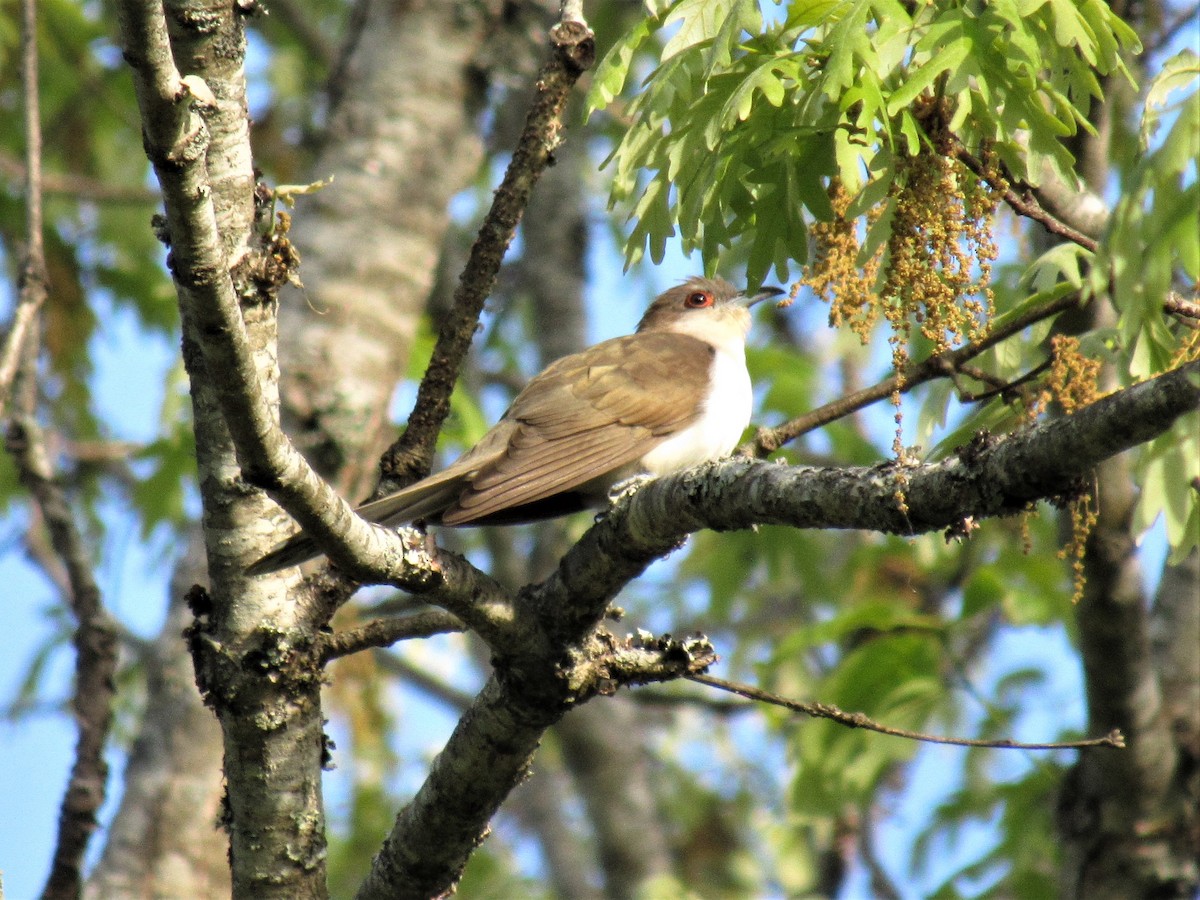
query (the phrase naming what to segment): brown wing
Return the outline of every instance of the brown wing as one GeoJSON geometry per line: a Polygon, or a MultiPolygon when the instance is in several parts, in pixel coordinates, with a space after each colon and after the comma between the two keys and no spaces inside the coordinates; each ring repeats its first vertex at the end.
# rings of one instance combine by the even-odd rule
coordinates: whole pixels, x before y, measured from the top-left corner
{"type": "Polygon", "coordinates": [[[480,466],[455,504],[442,514],[444,524],[467,524],[506,509],[539,502],[620,470],[641,457],[663,439],[694,421],[699,414],[699,402],[706,393],[712,357],[710,345],[687,335],[652,331],[614,339],[553,363],[520,393],[503,418],[512,428],[505,451],[480,466]]]}

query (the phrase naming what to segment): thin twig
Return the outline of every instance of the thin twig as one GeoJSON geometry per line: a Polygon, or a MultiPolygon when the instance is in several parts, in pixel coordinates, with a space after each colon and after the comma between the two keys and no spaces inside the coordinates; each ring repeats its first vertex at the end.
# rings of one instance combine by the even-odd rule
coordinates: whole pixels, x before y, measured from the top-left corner
{"type": "Polygon", "coordinates": [[[962,374],[988,385],[992,389],[999,391],[1011,388],[1012,384],[975,366],[967,364],[958,365],[957,373],[962,374]]]}
{"type": "Polygon", "coordinates": [[[1172,293],[1164,302],[1164,309],[1167,313],[1181,317],[1200,321],[1200,302],[1186,300],[1177,294],[1172,293]]]}
{"type": "Polygon", "coordinates": [[[84,859],[89,840],[97,825],[97,813],[105,799],[108,770],[104,751],[113,716],[118,646],[115,627],[104,609],[85,546],[74,521],[72,507],[56,479],[35,414],[37,400],[38,316],[48,291],[43,233],[40,107],[38,84],[36,0],[21,0],[21,63],[26,145],[26,250],[22,265],[17,308],[0,359],[0,416],[14,382],[22,381],[20,407],[7,428],[5,446],[15,461],[21,482],[33,495],[49,532],[51,544],[66,572],[67,595],[78,625],[72,638],[76,651],[73,708],[79,730],[70,777],[61,804],[55,850],[42,898],[76,898],[82,892],[84,859]]]}
{"type": "Polygon", "coordinates": [[[1099,245],[1097,240],[1072,227],[1055,216],[1041,205],[1031,188],[1015,180],[1006,170],[1002,181],[993,179],[982,162],[960,144],[955,151],[956,158],[978,177],[1000,192],[1006,204],[1016,213],[1038,222],[1049,232],[1072,242],[1094,253],[1099,245]]]}
{"type": "Polygon", "coordinates": [[[1114,730],[1104,737],[1077,741],[1042,743],[1025,743],[1006,739],[990,740],[946,737],[891,727],[875,722],[863,713],[848,713],[830,704],[797,701],[768,692],[756,687],[701,674],[686,674],[688,679],[753,700],[767,703],[815,717],[826,718],[852,728],[861,728],[883,734],[929,743],[1004,749],[1041,750],[1078,749],[1100,747],[1125,748],[1124,738],[1119,730],[1114,730]]]}
{"type": "Polygon", "coordinates": [[[437,437],[449,412],[449,399],[478,324],[479,317],[533,188],[561,140],[563,107],[577,78],[594,63],[593,34],[574,9],[564,8],[564,17],[551,31],[553,51],[536,82],[537,94],[529,110],[525,127],[460,277],[451,309],[443,322],[404,434],[385,454],[380,463],[382,478],[376,495],[385,494],[428,472],[437,437]]]}
{"type": "Polygon", "coordinates": [[[432,636],[438,634],[466,631],[466,625],[457,617],[440,610],[430,610],[412,615],[399,617],[375,619],[357,627],[329,635],[323,639],[319,651],[321,662],[325,662],[366,649],[387,647],[399,641],[432,636]]]}
{"type": "Polygon", "coordinates": [[[921,384],[955,371],[964,362],[977,356],[998,343],[1022,331],[1028,326],[1078,305],[1081,294],[1073,292],[1031,310],[996,328],[983,337],[959,348],[934,355],[912,366],[901,376],[894,375],[870,387],[859,390],[822,406],[774,428],[760,428],[751,443],[741,448],[741,452],[759,457],[765,457],[783,445],[799,436],[891,396],[896,392],[906,393],[921,384]]]}
{"type": "Polygon", "coordinates": [[[960,387],[959,401],[966,403],[977,403],[985,401],[997,396],[1009,395],[1018,388],[1036,379],[1053,365],[1053,359],[1043,362],[1021,376],[1009,382],[998,379],[972,366],[959,366],[958,371],[971,377],[994,386],[988,390],[976,393],[965,391],[960,387]]]}
{"type": "Polygon", "coordinates": [[[46,298],[48,282],[45,263],[41,185],[42,171],[42,140],[38,86],[38,63],[36,37],[36,4],[31,0],[22,0],[21,73],[24,98],[26,232],[27,245],[19,279],[18,298],[11,325],[0,350],[0,420],[4,417],[14,379],[21,364],[24,345],[33,323],[46,298]]]}
{"type": "MultiPolygon", "coordinates": [[[[113,184],[97,180],[77,173],[43,172],[41,178],[43,195],[62,195],[91,202],[119,205],[148,205],[156,202],[159,194],[147,187],[113,184]]],[[[0,151],[0,176],[24,182],[28,177],[28,167],[14,155],[0,151]]]]}

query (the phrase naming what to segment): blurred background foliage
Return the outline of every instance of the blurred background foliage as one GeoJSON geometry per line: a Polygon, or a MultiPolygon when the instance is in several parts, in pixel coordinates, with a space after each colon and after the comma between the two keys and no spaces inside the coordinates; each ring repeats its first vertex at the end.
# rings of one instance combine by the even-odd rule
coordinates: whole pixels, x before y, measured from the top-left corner
{"type": "MultiPolygon", "coordinates": [[[[1101,141],[1106,170],[1088,180],[1113,210],[1093,250],[1055,242],[1004,209],[980,218],[999,248],[972,324],[983,328],[1074,290],[1113,312],[1077,326],[1081,354],[1104,364],[1103,390],[1129,384],[1196,356],[1196,337],[1161,310],[1170,290],[1192,299],[1200,266],[1197,60],[1182,6],[1149,4],[1136,30],[1099,2],[924,3],[685,0],[586,4],[603,56],[566,138],[583,146],[589,340],[627,331],[653,292],[698,269],[794,287],[796,305],[760,315],[749,358],[759,401],[756,424],[773,426],[887,376],[899,338],[912,361],[971,333],[921,335],[915,307],[885,310],[896,220],[913,160],[963,149],[1025,183],[1075,182],[1078,141],[1101,141]],[[830,308],[800,282],[818,226],[841,216],[861,248],[852,261],[881,316],[870,328],[830,328],[830,308]],[[850,202],[837,211],[829,187],[836,176],[850,202]]],[[[975,737],[1053,741],[1080,734],[1086,722],[1070,563],[1057,557],[1066,540],[1057,511],[1045,506],[1020,519],[987,521],[965,541],[765,528],[752,533],[700,534],[621,596],[629,628],[710,634],[724,657],[722,672],[789,696],[832,703],[898,727],[975,737]]],[[[1060,866],[1052,812],[1073,754],[941,749],[739,705],[675,684],[634,696],[652,754],[654,800],[675,866],[644,890],[650,896],[1054,896],[1060,866]]],[[[124,714],[137,719],[139,642],[157,626],[171,561],[198,512],[173,291],[149,220],[157,205],[109,3],[42,0],[38,14],[50,294],[44,320],[40,414],[53,434],[62,477],[86,519],[109,602],[127,630],[124,714]]],[[[386,828],[487,668],[476,646],[456,636],[338,662],[328,692],[337,769],[329,775],[332,893],[349,896],[386,828]]],[[[789,462],[870,466],[893,457],[896,443],[924,456],[948,453],[981,427],[1003,432],[1026,423],[1041,385],[976,403],[958,398],[1016,380],[1048,359],[1049,319],[973,359],[983,378],[942,379],[803,435],[776,454],[789,462]]],[[[251,20],[248,68],[255,162],[270,185],[303,181],[326,134],[332,80],[358,8],[341,0],[288,1],[251,20]]],[[[7,459],[0,458],[3,545],[27,591],[7,603],[48,619],[31,644],[8,651],[23,666],[5,703],[11,720],[55,713],[67,689],[51,659],[69,652],[70,628],[56,596],[56,569],[7,459]]],[[[519,277],[504,277],[442,442],[446,457],[472,443],[538,365],[539,320],[519,277]]],[[[1141,495],[1133,533],[1143,541],[1148,596],[1169,543],[1181,560],[1200,536],[1196,492],[1185,487],[1200,468],[1195,418],[1129,456],[1141,495]]],[[[0,254],[9,276],[0,296],[9,309],[22,242],[22,138],[15,2],[0,3],[0,254]]],[[[463,897],[552,896],[543,837],[520,811],[520,791],[466,871],[463,897]]],[[[508,147],[501,138],[507,106],[523,104],[525,84],[491,84],[476,123],[493,141],[474,188],[456,198],[448,267],[474,228],[508,147]]],[[[463,532],[444,536],[486,570],[526,572],[545,534],[519,530],[497,537],[463,532]]],[[[594,815],[567,779],[562,818],[585,844],[594,815]]],[[[392,412],[401,419],[432,342],[425,331],[392,412]]],[[[350,616],[404,602],[373,593],[350,616]]],[[[550,739],[534,767],[552,771],[560,748],[550,739]]],[[[938,176],[968,188],[977,179],[961,166],[938,176]]],[[[538,250],[520,242],[509,266],[538,250]]]]}

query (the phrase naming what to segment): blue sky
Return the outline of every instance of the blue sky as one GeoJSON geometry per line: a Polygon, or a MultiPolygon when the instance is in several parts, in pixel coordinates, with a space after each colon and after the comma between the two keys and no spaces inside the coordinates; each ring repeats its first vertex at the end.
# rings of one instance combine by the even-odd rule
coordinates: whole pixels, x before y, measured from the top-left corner
{"type": "MultiPolygon", "coordinates": [[[[47,875],[58,810],[76,738],[72,722],[55,705],[68,697],[73,662],[69,648],[61,646],[49,656],[40,695],[49,707],[0,724],[0,866],[5,898],[20,900],[36,896],[47,875]]],[[[92,348],[96,361],[95,391],[98,405],[116,440],[146,441],[156,436],[167,372],[177,363],[175,342],[144,336],[129,313],[114,308],[102,295],[95,298],[103,327],[92,348]]],[[[59,600],[53,587],[19,556],[20,536],[26,524],[23,512],[9,512],[0,522],[0,581],[9,587],[0,609],[0,625],[11,651],[0,655],[0,698],[10,703],[29,668],[33,652],[53,640],[61,621],[50,614],[59,600]]],[[[163,615],[170,548],[162,537],[143,543],[137,523],[113,502],[104,509],[110,533],[98,577],[109,607],[134,634],[155,635],[163,615]]],[[[1065,723],[1082,726],[1084,715],[1080,674],[1062,629],[1028,629],[1006,636],[978,682],[986,691],[1010,670],[1056,658],[1048,690],[1026,706],[1014,738],[1039,740],[1065,723]]],[[[589,260],[588,300],[592,314],[590,337],[597,340],[630,331],[652,293],[700,269],[674,252],[650,277],[653,285],[621,273],[621,262],[613,247],[598,241],[589,260]]],[[[903,884],[910,834],[950,785],[939,777],[961,751],[927,746],[918,753],[913,781],[921,787],[905,796],[893,820],[881,829],[880,852],[886,865],[903,884]]],[[[453,724],[448,715],[422,700],[404,699],[418,728],[405,729],[415,739],[403,749],[419,760],[453,724]]],[[[995,837],[986,827],[973,830],[945,854],[947,866],[972,858],[995,837]]],[[[1161,565],[1164,547],[1160,528],[1143,544],[1144,569],[1152,580],[1161,565]]],[[[337,770],[328,776],[331,812],[335,815],[346,788],[337,770]]],[[[796,305],[789,314],[806,316],[806,327],[819,328],[823,313],[796,305]]],[[[0,320],[6,318],[12,302],[10,285],[0,285],[0,320]]],[[[121,752],[112,750],[113,790],[120,786],[121,752]]],[[[1002,765],[1013,774],[1028,761],[1014,753],[1002,765]]],[[[936,871],[928,883],[903,885],[916,898],[938,877],[936,871]]],[[[746,725],[743,736],[748,745],[762,738],[755,726],[746,725]]],[[[399,777],[407,785],[420,775],[420,767],[410,767],[399,777]]],[[[879,427],[890,430],[890,410],[882,411],[879,427]]],[[[863,887],[863,873],[856,873],[850,891],[863,887]]],[[[93,851],[104,842],[102,832],[95,837],[93,851]]]]}

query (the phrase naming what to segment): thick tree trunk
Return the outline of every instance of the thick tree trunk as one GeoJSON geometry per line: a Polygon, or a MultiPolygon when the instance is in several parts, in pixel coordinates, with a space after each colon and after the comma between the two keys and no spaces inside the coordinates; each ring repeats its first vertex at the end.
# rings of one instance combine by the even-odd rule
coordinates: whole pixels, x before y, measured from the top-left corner
{"type": "MultiPolygon", "coordinates": [[[[333,184],[298,213],[294,238],[303,251],[305,289],[283,298],[281,339],[288,374],[283,405],[286,422],[324,472],[359,491],[389,433],[386,424],[387,401],[404,369],[445,227],[449,199],[470,181],[482,156],[474,118],[481,102],[480,73],[473,59],[492,25],[481,8],[464,11],[446,3],[371,3],[368,22],[348,61],[337,89],[340,99],[311,178],[335,177],[333,184]]],[[[146,715],[126,776],[124,795],[103,858],[89,886],[89,895],[208,896],[228,891],[228,840],[212,830],[221,799],[220,732],[211,712],[202,709],[180,633],[187,614],[180,601],[183,588],[173,590],[176,604],[157,646],[146,715]],[[180,827],[174,817],[187,813],[191,828],[180,827]]],[[[206,581],[188,566],[188,584],[206,581]]],[[[246,235],[247,231],[233,226],[225,233],[246,235]]]]}
{"type": "MultiPolygon", "coordinates": [[[[1164,569],[1156,604],[1146,596],[1131,512],[1137,499],[1128,462],[1117,458],[1098,467],[1094,483],[1100,518],[1087,542],[1085,560],[1086,593],[1076,612],[1092,734],[1119,727],[1127,737],[1127,749],[1118,753],[1083,754],[1063,783],[1057,820],[1063,839],[1062,897],[1083,900],[1138,897],[1191,897],[1200,886],[1200,869],[1197,822],[1200,817],[1200,717],[1199,624],[1200,592],[1195,576],[1195,553],[1187,566],[1164,569]],[[1179,715],[1191,700],[1193,713],[1179,715]],[[1180,688],[1190,674],[1193,687],[1180,688]]],[[[1097,134],[1080,131],[1069,144],[1088,189],[1081,196],[1098,197],[1111,180],[1113,146],[1128,125],[1120,120],[1130,92],[1124,79],[1107,77],[1103,88],[1108,102],[1092,111],[1097,134]]],[[[1147,36],[1162,26],[1163,5],[1114,3],[1113,8],[1147,36]]],[[[1115,325],[1116,313],[1109,305],[1093,304],[1075,325],[1082,330],[1115,325]]],[[[1085,204],[1091,211],[1078,224],[1100,234],[1108,217],[1097,218],[1095,199],[1085,204]]],[[[1115,379],[1108,373],[1106,388],[1116,389],[1115,379]]]]}

